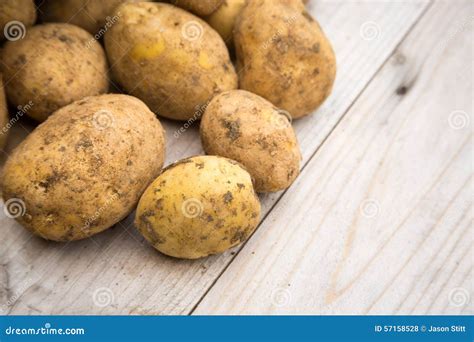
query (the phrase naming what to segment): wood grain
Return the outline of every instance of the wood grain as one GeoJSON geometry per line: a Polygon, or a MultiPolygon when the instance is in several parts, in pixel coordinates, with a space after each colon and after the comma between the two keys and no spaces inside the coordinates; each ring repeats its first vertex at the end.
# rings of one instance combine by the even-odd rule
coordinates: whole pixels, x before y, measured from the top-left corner
{"type": "Polygon", "coordinates": [[[472,73],[472,2],[436,2],[394,53],[309,163],[296,183],[277,204],[260,228],[242,250],[197,307],[195,314],[443,314],[472,313],[473,225],[472,73]]]}
{"type": "MultiPolygon", "coordinates": [[[[60,244],[44,241],[29,234],[10,219],[3,217],[0,222],[3,238],[0,254],[3,287],[10,304],[3,309],[12,314],[76,314],[80,313],[109,314],[188,314],[232,260],[239,247],[222,255],[196,261],[186,261],[169,258],[158,253],[146,244],[131,223],[131,217],[105,232],[85,241],[66,244],[60,244]]],[[[313,3],[311,10],[318,19],[333,43],[339,62],[338,76],[333,94],[321,109],[314,115],[295,122],[295,128],[302,148],[303,164],[307,162],[384,62],[429,5],[426,1],[396,3],[382,2],[345,2],[319,1],[313,3]]],[[[182,134],[175,134],[183,124],[163,120],[168,136],[168,162],[187,156],[202,153],[195,124],[182,134]]],[[[267,213],[283,193],[262,196],[263,212],[267,213]]],[[[16,131],[24,131],[19,125],[16,131]]]]}

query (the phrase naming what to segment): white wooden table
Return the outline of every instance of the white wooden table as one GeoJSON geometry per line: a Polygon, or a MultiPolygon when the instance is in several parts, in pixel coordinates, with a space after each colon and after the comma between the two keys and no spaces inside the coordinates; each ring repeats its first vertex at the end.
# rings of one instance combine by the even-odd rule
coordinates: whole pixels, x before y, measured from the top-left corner
{"type": "MultiPolygon", "coordinates": [[[[30,234],[1,211],[0,234],[0,309],[11,314],[473,314],[473,44],[474,3],[470,1],[342,1],[312,0],[310,10],[319,21],[334,45],[338,61],[338,74],[333,94],[315,114],[294,122],[303,155],[301,175],[288,191],[261,196],[264,218],[254,235],[244,244],[222,255],[194,261],[177,260],[160,254],[149,246],[133,227],[132,216],[105,232],[83,241],[64,244],[45,241],[30,234]]],[[[202,153],[197,127],[192,127],[176,139],[173,134],[182,124],[163,120],[168,136],[167,164],[183,157],[202,153]]],[[[9,149],[19,141],[26,123],[15,125],[9,149]]]]}

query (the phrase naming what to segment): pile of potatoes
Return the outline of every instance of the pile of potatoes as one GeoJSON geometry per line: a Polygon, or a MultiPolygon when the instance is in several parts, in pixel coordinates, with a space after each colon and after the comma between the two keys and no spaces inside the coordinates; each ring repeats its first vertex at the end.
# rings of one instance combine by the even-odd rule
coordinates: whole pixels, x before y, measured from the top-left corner
{"type": "Polygon", "coordinates": [[[332,47],[318,24],[306,10],[303,0],[170,0],[163,2],[120,0],[44,0],[38,12],[33,0],[3,0],[0,4],[0,27],[2,31],[0,55],[0,143],[4,148],[9,124],[7,102],[12,112],[30,103],[25,113],[40,124],[10,154],[2,170],[1,183],[5,208],[16,201],[24,207],[20,215],[11,215],[27,229],[45,239],[59,241],[84,239],[111,227],[136,209],[135,224],[140,233],[159,251],[173,257],[193,259],[223,252],[247,239],[257,227],[262,211],[257,193],[281,191],[289,187],[299,174],[301,155],[292,120],[313,113],[330,94],[335,79],[336,63],[332,47]],[[206,154],[183,159],[163,168],[165,157],[165,133],[159,118],[199,123],[202,146],[206,154]]]}

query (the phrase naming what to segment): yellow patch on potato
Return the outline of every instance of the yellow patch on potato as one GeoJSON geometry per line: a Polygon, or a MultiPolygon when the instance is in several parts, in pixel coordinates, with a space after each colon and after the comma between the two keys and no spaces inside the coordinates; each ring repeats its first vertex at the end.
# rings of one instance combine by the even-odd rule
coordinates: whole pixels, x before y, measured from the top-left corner
{"type": "Polygon", "coordinates": [[[133,48],[130,53],[132,58],[137,60],[144,59],[152,59],[158,57],[165,49],[165,44],[163,40],[159,40],[158,42],[151,44],[136,44],[133,48]]]}
{"type": "Polygon", "coordinates": [[[199,64],[202,68],[206,69],[210,69],[212,68],[212,64],[210,62],[209,57],[206,52],[201,51],[199,55],[199,64]]]}
{"type": "Polygon", "coordinates": [[[115,80],[119,82],[124,90],[141,99],[156,113],[168,118],[178,120],[187,120],[196,116],[196,110],[208,102],[212,97],[221,92],[237,88],[237,75],[230,59],[228,51],[221,37],[203,20],[177,7],[162,3],[127,3],[116,8],[121,19],[105,33],[105,46],[115,80]],[[131,55],[123,57],[123,52],[133,49],[131,55]],[[156,37],[160,37],[160,45],[155,47],[156,37]],[[161,39],[166,48],[162,50],[161,39]],[[138,41],[141,47],[134,48],[138,41]],[[144,84],[142,79],[147,79],[148,83],[144,84]]]}

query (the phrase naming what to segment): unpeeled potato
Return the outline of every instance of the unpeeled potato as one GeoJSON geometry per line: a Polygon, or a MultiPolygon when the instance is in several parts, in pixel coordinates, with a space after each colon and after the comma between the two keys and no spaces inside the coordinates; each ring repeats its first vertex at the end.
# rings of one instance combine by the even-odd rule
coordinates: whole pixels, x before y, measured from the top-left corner
{"type": "Polygon", "coordinates": [[[208,154],[224,156],[240,162],[249,172],[255,180],[255,188],[257,192],[272,192],[282,190],[290,186],[299,173],[299,165],[301,157],[295,133],[290,123],[290,115],[274,106],[268,101],[259,96],[243,90],[234,90],[217,95],[208,105],[202,118],[200,128],[201,139],[204,149],[208,154]]]}
{"type": "Polygon", "coordinates": [[[26,36],[28,28],[34,24],[37,17],[34,0],[0,0],[0,41],[7,39],[12,41],[21,39],[26,36]]]}
{"type": "Polygon", "coordinates": [[[84,98],[58,110],[39,126],[15,149],[6,162],[2,175],[3,197],[6,209],[19,223],[32,232],[46,239],[57,241],[68,241],[86,238],[98,233],[110,227],[128,215],[136,205],[140,196],[148,185],[160,172],[164,158],[164,133],[160,122],[142,101],[127,95],[109,94],[84,98]]]}
{"type": "Polygon", "coordinates": [[[1,52],[1,59],[0,70],[9,81],[5,88],[9,102],[15,106],[22,106],[32,101],[33,105],[26,114],[39,121],[43,121],[54,111],[74,101],[89,96],[101,94],[108,91],[108,68],[105,53],[101,45],[86,31],[79,27],[64,23],[48,23],[50,24],[37,25],[29,29],[25,38],[15,41],[8,41],[1,52]]]}
{"type": "Polygon", "coordinates": [[[127,92],[141,99],[157,114],[174,120],[187,120],[196,117],[202,107],[214,96],[223,91],[237,88],[237,76],[222,38],[203,20],[173,5],[161,3],[127,3],[116,8],[121,14],[121,19],[105,34],[105,45],[115,78],[127,92]]]}
{"type": "Polygon", "coordinates": [[[222,252],[246,240],[255,229],[259,221],[261,209],[258,198],[255,193],[250,175],[243,167],[236,162],[225,158],[213,156],[198,156],[182,160],[166,168],[147,189],[140,200],[137,208],[135,222],[138,229],[143,235],[156,249],[165,254],[179,258],[194,259],[222,252]]]}
{"type": "Polygon", "coordinates": [[[202,17],[212,14],[215,11],[221,6],[224,0],[170,0],[175,5],[195,14],[202,17]]]}
{"type": "Polygon", "coordinates": [[[252,0],[244,7],[237,20],[234,30],[234,36],[239,76],[239,88],[250,91],[267,99],[276,106],[290,112],[293,118],[297,118],[310,114],[321,105],[331,92],[336,73],[336,62],[334,53],[330,43],[319,25],[306,10],[301,0],[252,0]]]}
{"type": "Polygon", "coordinates": [[[205,19],[209,24],[212,27],[219,33],[226,43],[229,48],[233,50],[233,30],[237,17],[240,13],[244,6],[247,0],[225,0],[221,6],[214,12],[205,19]]]}

